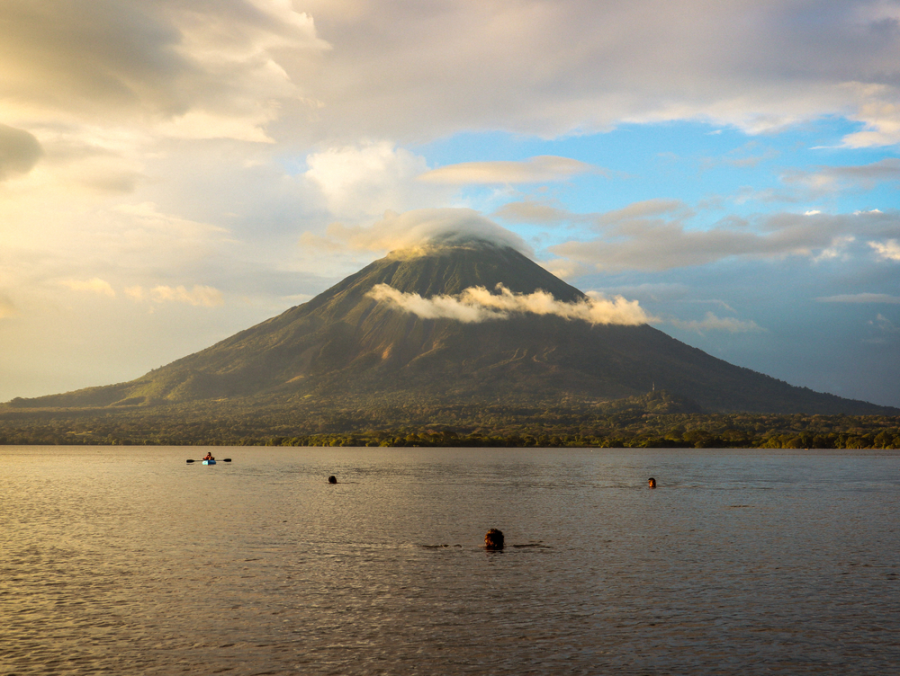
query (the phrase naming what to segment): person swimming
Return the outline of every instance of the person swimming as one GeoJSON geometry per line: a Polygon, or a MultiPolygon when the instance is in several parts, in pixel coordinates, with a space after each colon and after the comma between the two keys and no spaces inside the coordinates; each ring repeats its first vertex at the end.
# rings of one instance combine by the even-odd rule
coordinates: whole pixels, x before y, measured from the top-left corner
{"type": "Polygon", "coordinates": [[[655,478],[649,478],[648,480],[648,484],[649,488],[653,489],[656,488],[656,482],[655,478]]]}
{"type": "Polygon", "coordinates": [[[504,534],[498,529],[492,528],[485,534],[485,548],[489,550],[502,550],[504,547],[504,534]]]}

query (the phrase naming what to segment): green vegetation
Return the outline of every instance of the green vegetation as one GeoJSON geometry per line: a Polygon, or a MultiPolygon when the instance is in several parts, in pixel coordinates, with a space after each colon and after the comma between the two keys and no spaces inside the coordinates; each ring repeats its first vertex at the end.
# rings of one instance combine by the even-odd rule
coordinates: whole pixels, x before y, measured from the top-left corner
{"type": "Polygon", "coordinates": [[[734,413],[697,413],[690,402],[659,391],[640,397],[600,403],[550,402],[539,405],[475,402],[465,405],[394,402],[390,405],[343,406],[333,401],[304,401],[278,407],[261,402],[210,403],[108,412],[65,409],[22,410],[9,407],[0,410],[0,444],[43,444],[347,446],[659,447],[745,448],[900,449],[900,416],[816,415],[799,414],[787,415],[734,413]]]}

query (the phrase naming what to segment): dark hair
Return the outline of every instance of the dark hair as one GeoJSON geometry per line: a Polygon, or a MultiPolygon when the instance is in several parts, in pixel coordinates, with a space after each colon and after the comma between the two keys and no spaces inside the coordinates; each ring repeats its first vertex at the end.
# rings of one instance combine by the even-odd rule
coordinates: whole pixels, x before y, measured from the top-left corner
{"type": "Polygon", "coordinates": [[[504,548],[504,536],[501,530],[492,528],[485,534],[485,548],[492,550],[499,550],[504,548]]]}

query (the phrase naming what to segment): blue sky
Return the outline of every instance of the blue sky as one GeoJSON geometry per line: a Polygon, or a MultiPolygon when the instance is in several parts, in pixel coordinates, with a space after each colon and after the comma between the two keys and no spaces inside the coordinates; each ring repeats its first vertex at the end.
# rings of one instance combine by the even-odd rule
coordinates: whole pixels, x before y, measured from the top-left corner
{"type": "MultiPolygon", "coordinates": [[[[861,126],[834,115],[769,134],[751,135],[736,129],[695,122],[625,125],[608,132],[547,140],[500,133],[469,134],[440,140],[415,148],[434,168],[469,161],[474,155],[485,161],[522,160],[547,154],[572,158],[604,169],[552,184],[538,183],[515,186],[492,185],[461,189],[457,198],[524,236],[552,270],[555,244],[595,239],[590,225],[574,219],[536,224],[502,218],[503,206],[518,201],[546,204],[580,215],[605,214],[642,202],[662,199],[680,203],[692,213],[683,226],[688,231],[706,232],[725,219],[746,219],[750,224],[778,214],[851,216],[858,211],[891,211],[898,207],[898,166],[890,164],[896,156],[894,147],[844,148],[841,140],[861,126]],[[849,178],[812,190],[802,177],[854,168],[865,168],[887,162],[890,169],[883,178],[860,181],[849,178]]],[[[574,285],[637,299],[648,312],[664,320],[654,323],[661,329],[718,357],[798,384],[851,397],[896,404],[899,395],[896,380],[900,328],[900,273],[896,260],[880,258],[866,240],[841,243],[833,255],[814,248],[810,253],[753,258],[723,256],[705,265],[674,266],[661,270],[603,270],[603,259],[596,260],[600,268],[566,276],[574,285]],[[705,322],[710,313],[721,320],[736,320],[731,326],[705,322]],[[882,294],[865,303],[866,294],[882,294]],[[823,300],[844,295],[843,302],[823,300]]],[[[866,227],[849,224],[837,237],[865,239],[866,227]]]]}
{"type": "Polygon", "coordinates": [[[894,0],[684,2],[511,0],[507,2],[334,0],[232,0],[215,3],[162,0],[151,5],[112,0],[90,3],[8,0],[0,12],[0,401],[129,380],[302,302],[395,247],[415,245],[445,229],[470,229],[517,244],[543,265],[583,290],[637,302],[655,327],[725,360],[813,389],[900,407],[900,3],[894,0]]]}

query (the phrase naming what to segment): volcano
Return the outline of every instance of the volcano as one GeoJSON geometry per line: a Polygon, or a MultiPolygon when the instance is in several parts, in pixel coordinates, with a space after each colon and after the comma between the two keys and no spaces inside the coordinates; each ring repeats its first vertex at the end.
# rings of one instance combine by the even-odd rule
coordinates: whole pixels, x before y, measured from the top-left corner
{"type": "Polygon", "coordinates": [[[591,299],[512,248],[470,240],[395,252],[371,264],[306,303],[131,382],[27,400],[17,399],[13,405],[28,407],[146,407],[175,403],[254,400],[284,405],[323,398],[361,403],[422,402],[449,404],[571,402],[604,402],[663,390],[707,412],[737,411],[779,413],[864,414],[895,413],[890,409],[801,388],[728,363],[689,346],[644,323],[621,324],[596,322],[554,314],[496,309],[481,317],[461,318],[411,310],[383,298],[385,291],[428,307],[478,288],[492,303],[536,294],[562,307],[586,307],[591,299]]]}

